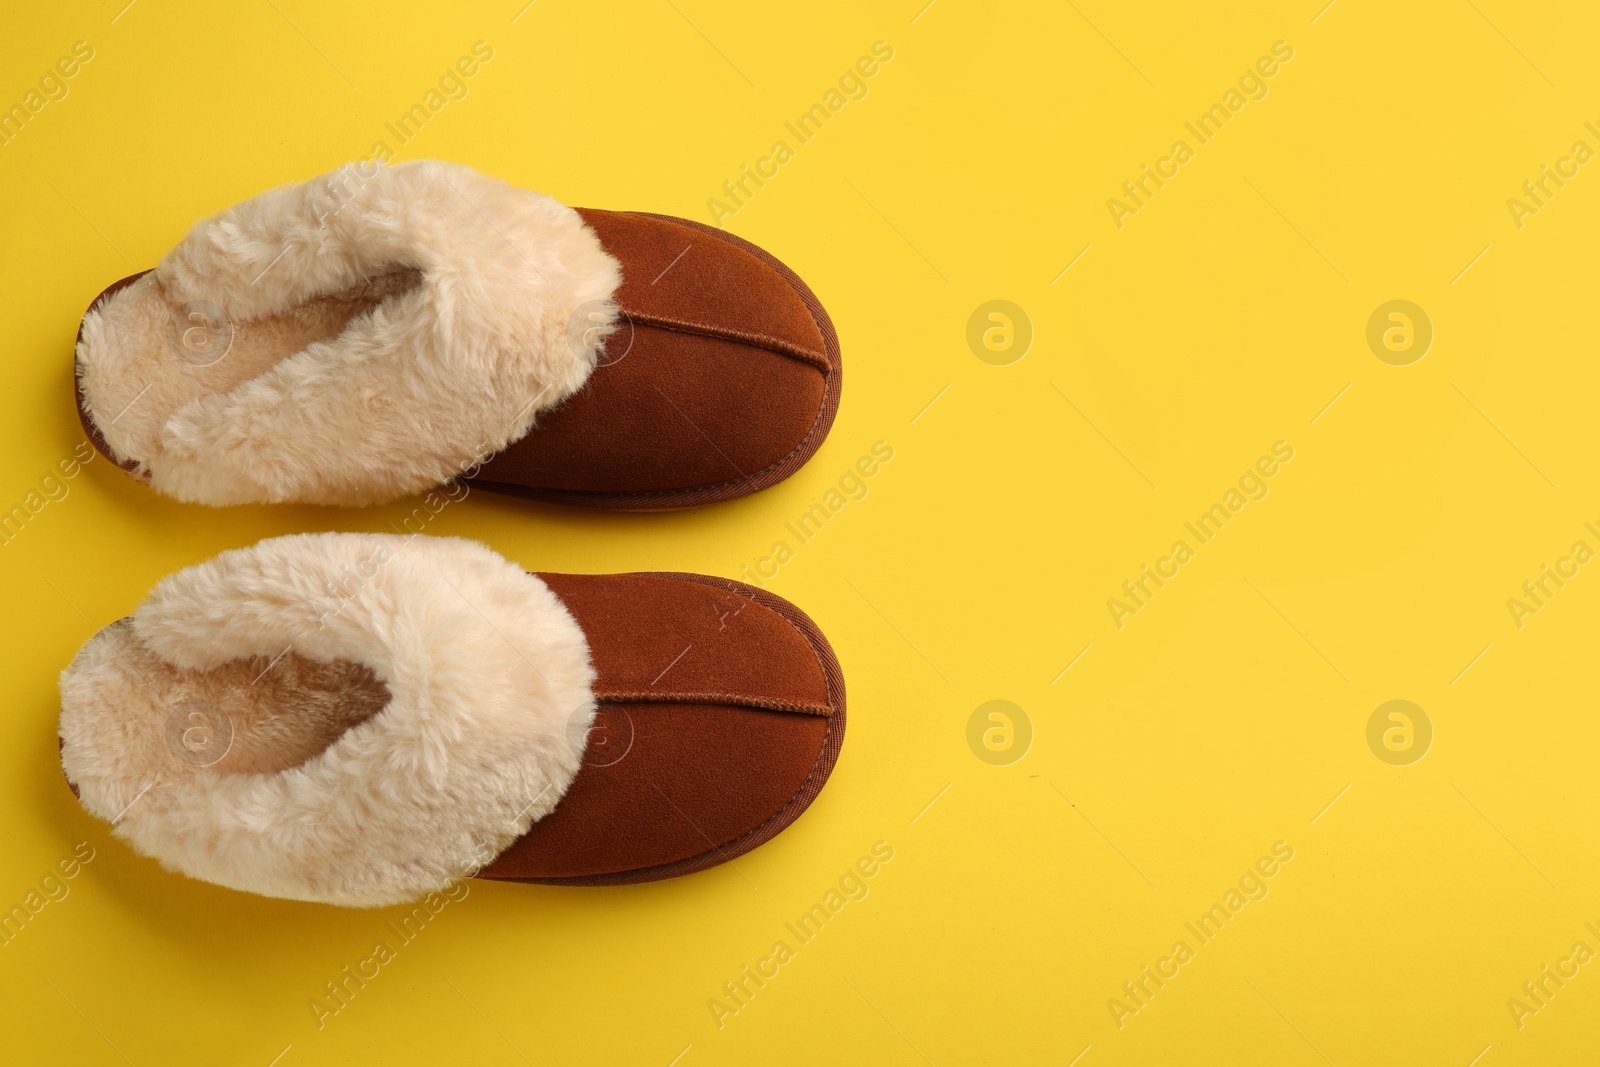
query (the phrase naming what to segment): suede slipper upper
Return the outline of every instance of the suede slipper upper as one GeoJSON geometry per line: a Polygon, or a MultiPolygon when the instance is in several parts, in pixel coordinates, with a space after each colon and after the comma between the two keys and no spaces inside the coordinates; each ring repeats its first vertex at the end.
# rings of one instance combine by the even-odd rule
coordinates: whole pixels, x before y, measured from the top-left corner
{"type": "Polygon", "coordinates": [[[327,532],[270,539],[172,575],[131,615],[91,637],[61,677],[61,755],[64,773],[84,806],[138,850],[187,875],[267,896],[372,907],[417,899],[468,876],[580,885],[642,882],[700,870],[747,853],[793,822],[818,794],[838,757],[844,729],[844,687],[836,658],[815,625],[788,602],[738,582],[683,574],[530,575],[475,541],[327,532]]]}
{"type": "Polygon", "coordinates": [[[753,493],[793,474],[821,445],[838,407],[841,373],[837,337],[818,300],[793,272],[758,247],[703,224],[658,215],[573,209],[458,165],[417,160],[396,165],[350,165],[310,181],[270,190],[201,222],[155,268],[107,287],[84,316],[76,348],[78,406],[87,434],[106,456],[166,494],[204,504],[295,502],[347,505],[378,503],[462,477],[490,490],[567,503],[645,511],[689,507],[753,493]]]}

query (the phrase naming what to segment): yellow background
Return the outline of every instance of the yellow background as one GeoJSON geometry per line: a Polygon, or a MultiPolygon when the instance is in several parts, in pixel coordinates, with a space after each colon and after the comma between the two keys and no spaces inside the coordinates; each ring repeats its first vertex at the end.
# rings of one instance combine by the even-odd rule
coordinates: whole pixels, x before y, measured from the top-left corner
{"type": "Polygon", "coordinates": [[[0,954],[0,1007],[9,1062],[94,1064],[583,1063],[999,1063],[1546,1064],[1594,1062],[1600,966],[1592,962],[1519,1028],[1506,1003],[1600,921],[1594,659],[1600,580],[1592,563],[1518,629],[1505,602],[1600,520],[1593,287],[1600,184],[1592,163],[1519,229],[1505,203],[1600,120],[1593,8],[1540,2],[1138,4],[761,4],[656,0],[615,9],[561,1],[351,7],[283,1],[14,5],[0,34],[0,103],[10,106],[79,39],[95,56],[0,154],[4,504],[18,503],[81,439],[70,394],[73,335],[84,306],[111,280],[154,264],[198,216],[373,151],[459,161],[574,204],[709,217],[706,204],[881,39],[895,58],[726,225],[779,255],[812,284],[836,321],[846,360],[844,402],[828,444],[801,473],[761,496],[701,511],[654,516],[596,514],[474,495],[429,530],[478,538],[532,569],[739,572],[880,439],[896,457],[769,585],[814,616],[837,648],[849,683],[850,733],[831,783],[798,824],[738,863],[668,883],[599,890],[475,883],[321,1030],[306,1003],[383,936],[386,914],[259,899],[166,874],[77,808],[57,769],[55,675],[95,629],[127,613],[162,575],[266,536],[313,529],[383,530],[415,502],[365,510],[188,507],[154,495],[97,459],[0,551],[6,700],[0,756],[0,904],[9,909],[83,839],[98,855],[0,954]],[[879,840],[895,850],[870,887],[720,1030],[706,1005],[879,840]],[[1279,439],[1296,457],[1121,630],[1105,605],[1279,439]],[[1281,39],[1295,58],[1121,230],[1105,204],[1281,39]],[[1144,1009],[1117,1025],[1107,1004],[1280,839],[1296,856],[1144,1009]],[[1425,308],[1436,337],[1419,363],[1391,367],[1366,347],[1367,317],[1392,298],[1425,308]],[[992,298],[1024,307],[1036,334],[1024,359],[993,367],[967,348],[967,318],[992,298]],[[1367,747],[1367,717],[1391,698],[1422,706],[1436,734],[1420,762],[1392,767],[1367,747]],[[992,767],[967,747],[968,716],[992,698],[1019,704],[1034,729],[1025,757],[992,767]],[[480,39],[494,58],[402,149],[384,130],[480,39]]]}

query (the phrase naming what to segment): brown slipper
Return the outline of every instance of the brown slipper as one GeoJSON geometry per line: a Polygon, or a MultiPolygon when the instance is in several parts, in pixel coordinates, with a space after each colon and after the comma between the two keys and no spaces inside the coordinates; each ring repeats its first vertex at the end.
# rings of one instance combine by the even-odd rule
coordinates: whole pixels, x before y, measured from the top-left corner
{"type": "Polygon", "coordinates": [[[97,633],[62,674],[61,756],[64,773],[84,807],[140,851],[182,874],[264,895],[356,906],[379,906],[422,898],[469,876],[550,884],[603,885],[644,882],[691,873],[743,856],[791,824],[815,800],[838,758],[846,722],[843,676],[828,642],[803,612],[776,596],[735,581],[686,574],[530,575],[474,541],[328,532],[270,539],[172,575],[129,617],[97,633]]]}
{"type": "Polygon", "coordinates": [[[817,298],[792,270],[752,243],[697,222],[647,213],[576,210],[453,164],[421,160],[389,167],[349,166],[306,183],[267,191],[199,224],[156,268],[108,286],[85,313],[76,344],[77,401],[85,432],[104,455],[164,493],[205,504],[293,502],[351,505],[381,502],[460,478],[484,489],[545,501],[624,510],[672,510],[729,500],[764,489],[793,473],[821,447],[839,406],[842,370],[836,332],[817,298]]]}

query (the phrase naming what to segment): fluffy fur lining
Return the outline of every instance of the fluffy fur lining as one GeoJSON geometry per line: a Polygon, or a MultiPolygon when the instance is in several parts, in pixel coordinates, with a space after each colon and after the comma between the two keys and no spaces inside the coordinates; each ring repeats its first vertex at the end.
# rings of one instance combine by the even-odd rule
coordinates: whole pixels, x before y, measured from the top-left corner
{"type": "Polygon", "coordinates": [[[456,539],[323,532],[270,539],[180,572],[162,581],[133,615],[92,637],[61,677],[63,766],[87,811],[110,822],[137,850],[193,877],[264,895],[356,906],[381,906],[416,899],[478,869],[553,808],[574,779],[595,705],[587,641],[568,611],[543,582],[478,543],[456,539]],[[186,729],[223,733],[227,754],[198,761],[185,755],[186,729]]]}
{"type": "Polygon", "coordinates": [[[135,460],[155,488],[184,500],[215,505],[290,501],[349,505],[379,502],[439,484],[527,433],[538,414],[582,387],[618,314],[612,300],[621,270],[576,212],[545,196],[516,188],[460,165],[420,160],[389,167],[348,165],[309,182],[273,189],[199,223],[152,273],[98,305],[86,316],[76,357],[85,407],[119,461],[135,460]]]}

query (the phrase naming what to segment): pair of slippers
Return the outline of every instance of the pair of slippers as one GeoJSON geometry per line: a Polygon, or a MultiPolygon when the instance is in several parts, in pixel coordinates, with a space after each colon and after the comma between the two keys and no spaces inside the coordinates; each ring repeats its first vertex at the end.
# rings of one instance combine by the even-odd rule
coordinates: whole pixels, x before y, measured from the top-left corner
{"type": "MultiPolygon", "coordinates": [[[[465,877],[582,885],[642,882],[698,871],[751,851],[794,821],[818,795],[838,758],[846,720],[843,674],[822,632],[792,603],[741,582],[692,574],[533,575],[472,540],[421,536],[325,533],[273,538],[168,576],[133,614],[91,637],[61,677],[62,769],[81,803],[139,851],[191,877],[270,896],[366,907],[413,901],[465,877]]],[[[306,183],[272,190],[199,223],[154,269],[110,286],[84,315],[76,349],[77,404],[88,439],[113,462],[159,491],[192,503],[374,504],[452,483],[549,502],[634,511],[682,509],[745,496],[787,478],[818,449],[838,409],[841,369],[837,335],[817,299],[794,273],[757,246],[696,222],[643,213],[578,210],[452,164],[349,166],[306,183]]]]}

